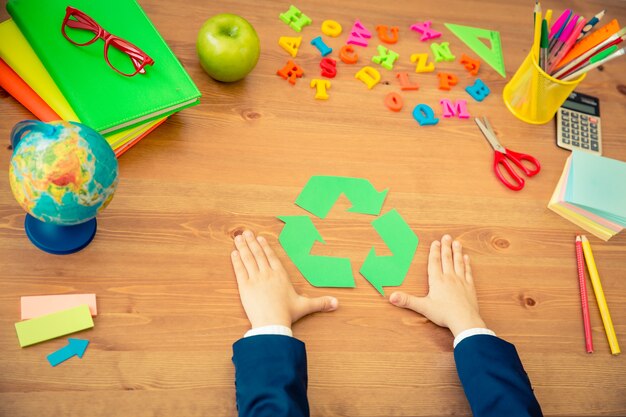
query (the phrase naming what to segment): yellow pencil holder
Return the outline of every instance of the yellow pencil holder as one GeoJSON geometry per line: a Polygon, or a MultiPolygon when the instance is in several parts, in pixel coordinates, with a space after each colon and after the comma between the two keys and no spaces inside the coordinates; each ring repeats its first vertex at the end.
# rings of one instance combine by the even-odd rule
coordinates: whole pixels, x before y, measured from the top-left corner
{"type": "Polygon", "coordinates": [[[586,76],[586,73],[572,81],[564,81],[554,78],[541,69],[537,62],[535,53],[531,51],[510,81],[505,86],[503,92],[503,99],[506,106],[518,119],[531,124],[544,124],[550,121],[570,94],[586,76]]]}

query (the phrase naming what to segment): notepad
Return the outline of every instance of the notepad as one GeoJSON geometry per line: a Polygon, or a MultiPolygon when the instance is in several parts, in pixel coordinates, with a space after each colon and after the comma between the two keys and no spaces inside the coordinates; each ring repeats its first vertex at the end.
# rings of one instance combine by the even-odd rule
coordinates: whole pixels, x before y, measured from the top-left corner
{"type": "Polygon", "coordinates": [[[88,46],[77,46],[66,40],[61,31],[68,4],[66,0],[9,0],[6,7],[9,13],[82,123],[86,124],[102,134],[113,132],[168,115],[199,102],[200,92],[173,53],[135,0],[109,0],[105,1],[73,0],[70,4],[88,15],[109,32],[136,45],[147,53],[154,61],[154,65],[146,67],[146,73],[127,78],[110,68],[104,57],[104,41],[100,39],[88,46]]]}
{"type": "Polygon", "coordinates": [[[561,177],[548,205],[550,209],[598,237],[606,241],[623,230],[626,226],[626,163],[624,162],[580,151],[573,151],[566,163],[561,177]]]}
{"type": "Polygon", "coordinates": [[[21,348],[48,340],[94,327],[88,304],[76,307],[31,319],[15,323],[15,327],[21,348]]]}

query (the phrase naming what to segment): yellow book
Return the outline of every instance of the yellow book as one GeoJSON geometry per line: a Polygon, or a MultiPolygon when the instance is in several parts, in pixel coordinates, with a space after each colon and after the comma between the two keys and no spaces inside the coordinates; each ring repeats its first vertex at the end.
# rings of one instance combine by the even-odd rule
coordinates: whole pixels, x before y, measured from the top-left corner
{"type": "MultiPolygon", "coordinates": [[[[37,56],[12,19],[0,23],[0,57],[60,116],[63,120],[80,122],[80,120],[60,91],[37,56]]],[[[145,134],[156,125],[162,122],[166,118],[162,118],[111,134],[103,135],[113,149],[117,149],[134,139],[145,134]]]]}

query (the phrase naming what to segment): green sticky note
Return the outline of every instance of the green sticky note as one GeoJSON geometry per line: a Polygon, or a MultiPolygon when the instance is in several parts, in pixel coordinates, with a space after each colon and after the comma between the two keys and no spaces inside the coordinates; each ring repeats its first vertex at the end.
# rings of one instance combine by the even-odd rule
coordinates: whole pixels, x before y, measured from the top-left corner
{"type": "Polygon", "coordinates": [[[585,209],[602,217],[626,227],[626,162],[595,155],[580,151],[573,151],[565,196],[565,201],[585,209]]]}
{"type": "Polygon", "coordinates": [[[14,323],[21,348],[48,340],[63,336],[93,327],[94,325],[88,305],[82,305],[76,307],[28,320],[14,323]]]}

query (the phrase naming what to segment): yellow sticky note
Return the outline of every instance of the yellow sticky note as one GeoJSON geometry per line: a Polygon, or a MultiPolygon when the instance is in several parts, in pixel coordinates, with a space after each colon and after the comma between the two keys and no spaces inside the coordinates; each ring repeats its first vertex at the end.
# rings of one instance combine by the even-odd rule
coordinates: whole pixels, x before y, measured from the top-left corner
{"type": "Polygon", "coordinates": [[[24,347],[94,327],[94,325],[88,305],[87,304],[61,311],[32,319],[15,323],[18,338],[21,347],[24,347]]]}

